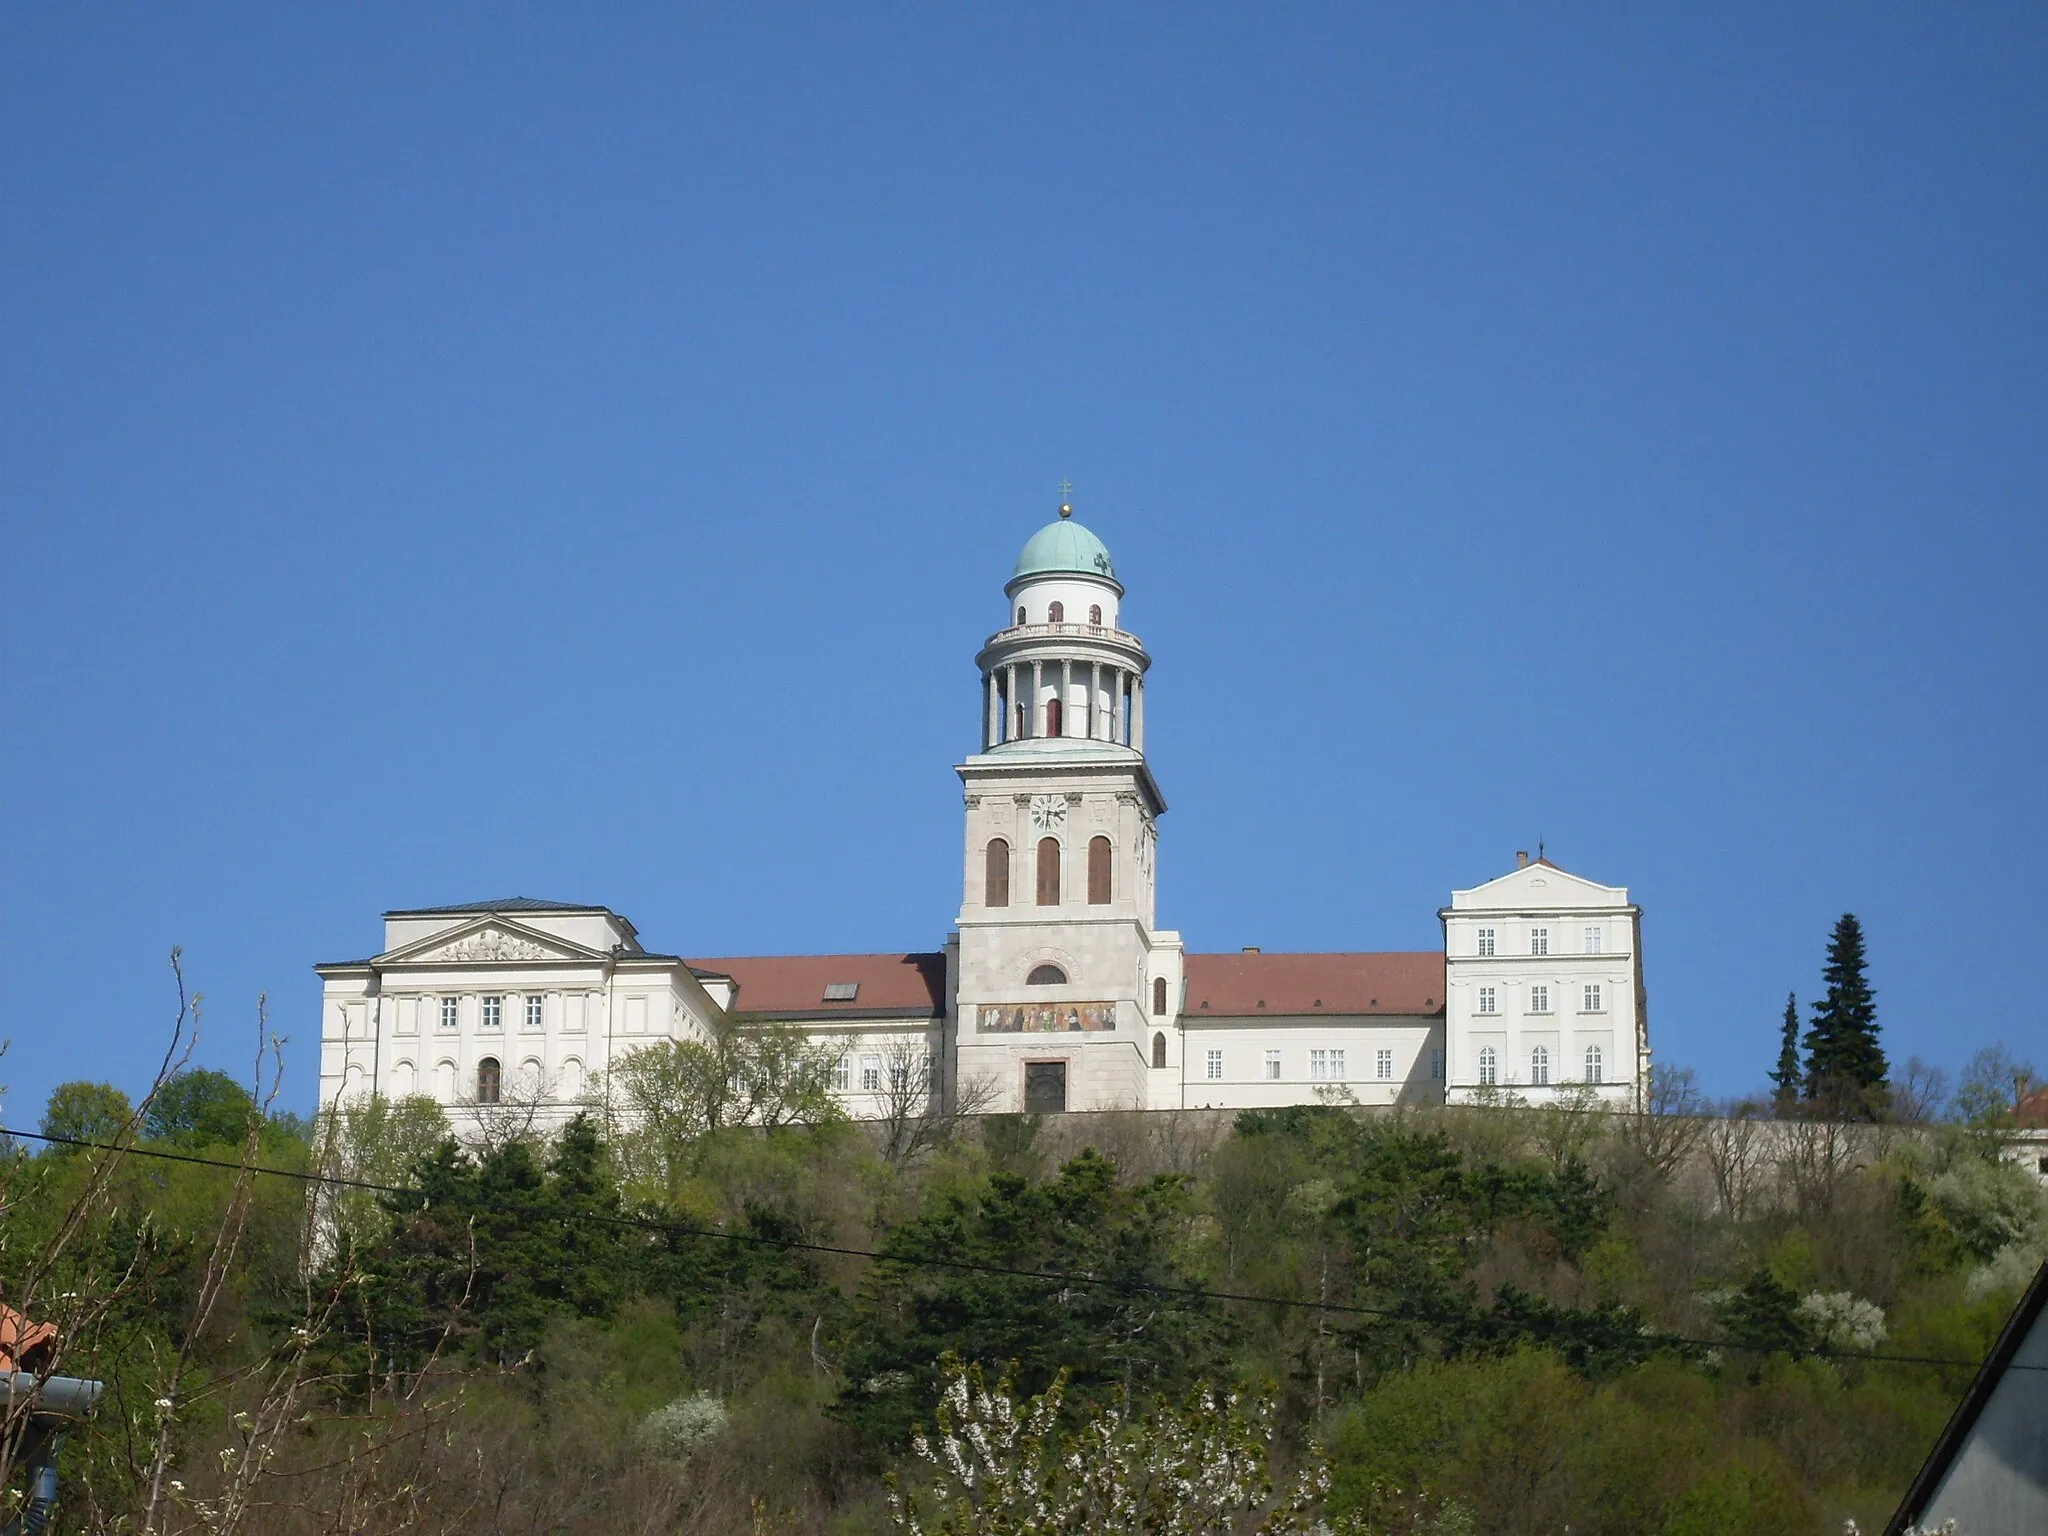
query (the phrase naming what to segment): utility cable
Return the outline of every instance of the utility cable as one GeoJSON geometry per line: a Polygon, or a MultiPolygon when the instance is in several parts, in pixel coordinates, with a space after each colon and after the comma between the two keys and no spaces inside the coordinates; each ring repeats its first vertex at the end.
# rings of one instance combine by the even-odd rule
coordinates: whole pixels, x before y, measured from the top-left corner
{"type": "MultiPolygon", "coordinates": [[[[1230,1292],[1205,1288],[1032,1269],[930,1255],[908,1255],[755,1233],[730,1231],[647,1217],[591,1211],[565,1212],[558,1218],[657,1234],[694,1237],[915,1267],[1036,1280],[1069,1286],[1361,1316],[1420,1320],[1402,1309],[1230,1292]]],[[[21,1137],[50,1144],[278,1178],[409,1199],[424,1199],[421,1190],[320,1173],[218,1159],[164,1149],[107,1143],[50,1134],[15,1130],[0,1132],[0,1137],[21,1137]]],[[[1977,1370],[1982,1362],[1812,1347],[1801,1352],[1819,1357],[1874,1363],[1977,1370]]],[[[1775,1352],[1764,1347],[1659,1332],[1640,1335],[1651,1346],[1670,1344],[1760,1354],[1775,1352]]],[[[2048,1366],[2014,1363],[2007,1370],[2048,1371],[2048,1366]]]]}

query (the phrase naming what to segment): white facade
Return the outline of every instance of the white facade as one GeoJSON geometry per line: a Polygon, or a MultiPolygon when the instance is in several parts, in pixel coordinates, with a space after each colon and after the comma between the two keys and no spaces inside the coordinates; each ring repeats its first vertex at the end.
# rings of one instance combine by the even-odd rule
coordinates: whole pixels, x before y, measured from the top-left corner
{"type": "Polygon", "coordinates": [[[626,1052],[659,1039],[700,1037],[732,1013],[796,1024],[841,1054],[840,1097],[855,1117],[879,1113],[883,1064],[928,1058],[938,1093],[976,1082],[989,1110],[1247,1108],[1327,1101],[1385,1104],[1473,1099],[1498,1089],[1535,1101],[1590,1081],[1604,1099],[1633,1101],[1648,1075],[1639,911],[1624,888],[1597,885],[1540,860],[1451,897],[1442,953],[1186,954],[1179,933],[1157,927],[1158,825],[1167,808],[1145,755],[1144,682],[1152,658],[1120,622],[1123,592],[1105,548],[1065,508],[1032,538],[1004,589],[1003,624],[980,649],[980,749],[956,766],[964,787],[963,883],[954,929],[940,950],[898,955],[776,956],[694,961],[644,951],[630,922],[605,908],[523,899],[386,913],[383,949],[374,958],[323,966],[321,1105],[358,1093],[428,1094],[450,1110],[459,1132],[490,1102],[538,1103],[543,1125],[571,1114],[591,1079],[626,1052]]]}
{"type": "Polygon", "coordinates": [[[1543,858],[1531,863],[1522,855],[1522,867],[1470,890],[1453,891],[1452,904],[1440,912],[1445,934],[1449,1097],[1456,1102],[1506,1091],[1537,1103],[1584,1085],[1617,1102],[1632,1102],[1648,1074],[1649,1056],[1640,942],[1640,913],[1625,888],[1604,886],[1566,872],[1543,858]]]}

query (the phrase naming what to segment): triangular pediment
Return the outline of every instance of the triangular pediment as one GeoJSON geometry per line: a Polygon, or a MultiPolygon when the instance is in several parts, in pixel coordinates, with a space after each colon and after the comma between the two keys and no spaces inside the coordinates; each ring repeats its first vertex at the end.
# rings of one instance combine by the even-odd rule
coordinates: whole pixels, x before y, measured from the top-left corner
{"type": "Polygon", "coordinates": [[[380,964],[486,964],[545,961],[595,961],[605,958],[597,952],[498,914],[490,914],[421,938],[378,957],[380,964]]]}
{"type": "Polygon", "coordinates": [[[1466,891],[1453,893],[1455,908],[1566,908],[1623,906],[1628,902],[1627,888],[1603,885],[1539,860],[1466,891]]]}

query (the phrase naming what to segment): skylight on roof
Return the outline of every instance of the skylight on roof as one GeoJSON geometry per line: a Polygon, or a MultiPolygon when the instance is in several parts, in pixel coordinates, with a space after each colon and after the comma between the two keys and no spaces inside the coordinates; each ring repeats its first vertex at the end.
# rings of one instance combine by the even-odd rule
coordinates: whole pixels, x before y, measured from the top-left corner
{"type": "Polygon", "coordinates": [[[856,981],[826,983],[822,1000],[828,1002],[851,1002],[856,1000],[860,984],[856,981]]]}

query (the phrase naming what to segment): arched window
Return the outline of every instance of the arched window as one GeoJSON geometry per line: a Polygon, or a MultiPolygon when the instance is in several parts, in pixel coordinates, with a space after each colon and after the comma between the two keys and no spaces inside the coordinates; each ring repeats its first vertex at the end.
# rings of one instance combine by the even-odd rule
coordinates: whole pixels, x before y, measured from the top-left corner
{"type": "Polygon", "coordinates": [[[1165,1016],[1167,1012],[1167,980],[1163,977],[1154,978],[1152,993],[1152,1010],[1155,1016],[1165,1016]]]}
{"type": "Polygon", "coordinates": [[[1026,739],[1030,734],[1030,726],[1027,705],[1020,699],[1015,706],[1015,716],[1016,722],[1012,739],[1026,739]]]}
{"type": "Polygon", "coordinates": [[[1498,1059],[1495,1049],[1490,1046],[1482,1047],[1478,1055],[1478,1077],[1481,1085],[1496,1085],[1498,1081],[1498,1059]]]}
{"type": "Polygon", "coordinates": [[[1009,903],[1010,869],[1010,845],[1002,837],[989,841],[985,855],[985,906],[995,908],[1007,907],[1009,903]]]}
{"type": "Polygon", "coordinates": [[[536,1058],[531,1057],[522,1061],[518,1070],[516,1081],[518,1090],[522,1096],[530,1096],[538,1094],[541,1090],[544,1074],[541,1062],[536,1058]]]}
{"type": "Polygon", "coordinates": [[[1088,854],[1088,902],[1092,905],[1108,905],[1112,900],[1111,842],[1105,835],[1091,838],[1088,854]]]}
{"type": "Polygon", "coordinates": [[[1598,1084],[1604,1082],[1604,1059],[1601,1047],[1596,1044],[1587,1046],[1585,1053],[1585,1068],[1584,1079],[1587,1083],[1598,1084]]]}
{"type": "Polygon", "coordinates": [[[417,1074],[414,1064],[408,1060],[402,1060],[395,1066],[392,1086],[393,1098],[402,1099],[412,1096],[418,1091],[417,1074]]]}
{"type": "Polygon", "coordinates": [[[1020,605],[1017,610],[1017,622],[1020,626],[1026,623],[1026,610],[1024,606],[1020,605]]]}
{"type": "Polygon", "coordinates": [[[1103,624],[1102,607],[1098,604],[1090,606],[1089,617],[1089,622],[1092,626],[1099,627],[1103,624]]]}
{"type": "Polygon", "coordinates": [[[1064,621],[1064,610],[1063,603],[1055,601],[1049,605],[1048,616],[1048,622],[1056,624],[1064,621]]]}
{"type": "Polygon", "coordinates": [[[1550,1064],[1549,1053],[1544,1046],[1538,1045],[1533,1048],[1531,1054],[1531,1084],[1537,1086],[1547,1086],[1550,1081],[1550,1064]]]}
{"type": "Polygon", "coordinates": [[[1047,837],[1040,840],[1037,850],[1037,869],[1036,892],[1037,904],[1041,906],[1059,906],[1061,897],[1061,848],[1057,838],[1047,837]]]}
{"type": "Polygon", "coordinates": [[[1167,1042],[1163,1032],[1155,1032],[1152,1044],[1152,1068],[1161,1069],[1167,1067],[1167,1042]]]}
{"type": "Polygon", "coordinates": [[[476,1074],[476,1101],[480,1104],[498,1104],[501,1099],[501,1067],[497,1058],[486,1056],[478,1062],[476,1074]]]}
{"type": "Polygon", "coordinates": [[[1055,738],[1063,736],[1063,706],[1060,698],[1054,697],[1046,700],[1046,737],[1055,738]]]}
{"type": "Polygon", "coordinates": [[[560,1070],[556,1094],[560,1099],[573,1101],[580,1097],[583,1091],[583,1069],[580,1059],[571,1057],[564,1060],[560,1070]]]}
{"type": "Polygon", "coordinates": [[[1068,980],[1066,973],[1057,965],[1046,963],[1034,967],[1027,977],[1027,985],[1037,986],[1048,985],[1065,985],[1068,980]]]}

